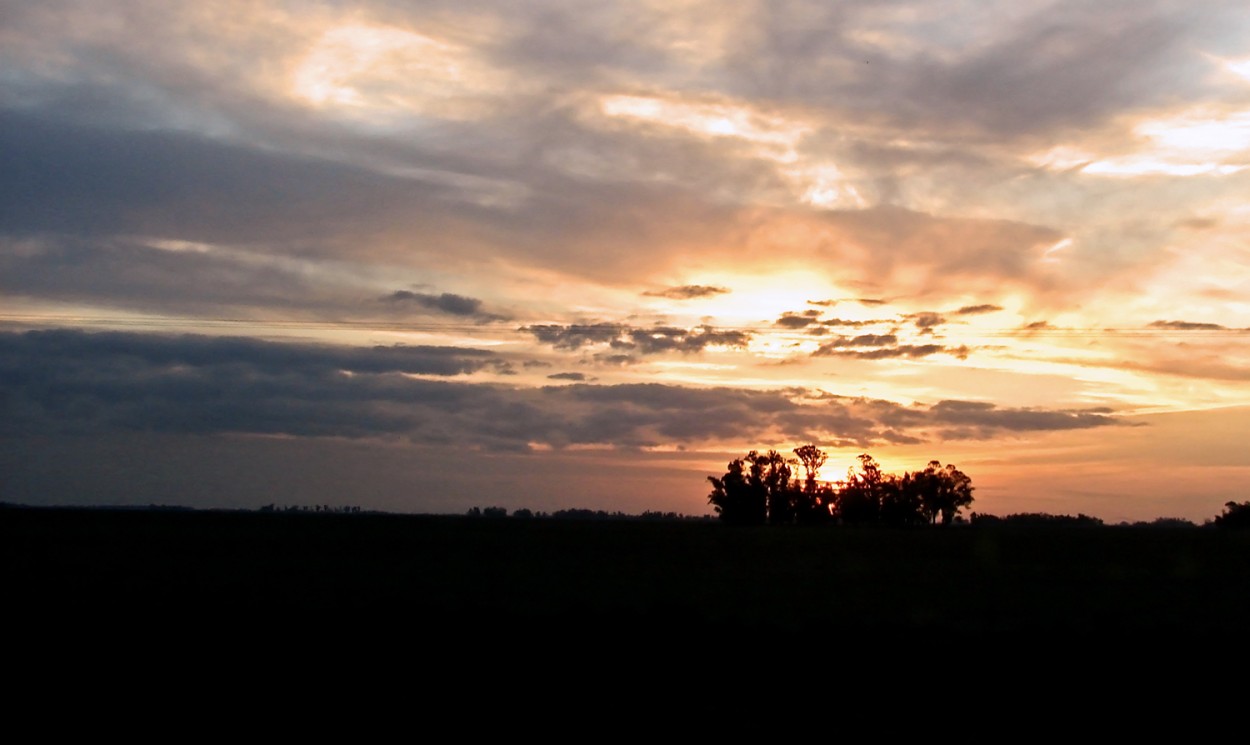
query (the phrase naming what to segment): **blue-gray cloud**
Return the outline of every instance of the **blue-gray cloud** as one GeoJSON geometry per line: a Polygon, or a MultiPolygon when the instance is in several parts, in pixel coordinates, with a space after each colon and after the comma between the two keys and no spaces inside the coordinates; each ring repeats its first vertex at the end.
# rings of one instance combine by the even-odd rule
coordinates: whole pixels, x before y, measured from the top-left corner
{"type": "Polygon", "coordinates": [[[750,442],[775,437],[863,447],[928,439],[946,430],[960,437],[988,437],[1010,432],[1097,427],[1118,422],[1109,410],[1010,409],[982,403],[944,401],[932,406],[905,406],[887,401],[819,395],[796,389],[762,391],[724,387],[698,388],[660,384],[594,385],[580,382],[537,389],[455,381],[446,378],[500,366],[495,354],[481,350],[438,347],[348,348],[253,340],[108,332],[42,331],[0,334],[0,434],[15,436],[149,431],[176,434],[278,434],[307,437],[391,437],[424,442],[522,451],[537,442],[555,447],[590,444],[624,447],[740,440],[750,442]]]}

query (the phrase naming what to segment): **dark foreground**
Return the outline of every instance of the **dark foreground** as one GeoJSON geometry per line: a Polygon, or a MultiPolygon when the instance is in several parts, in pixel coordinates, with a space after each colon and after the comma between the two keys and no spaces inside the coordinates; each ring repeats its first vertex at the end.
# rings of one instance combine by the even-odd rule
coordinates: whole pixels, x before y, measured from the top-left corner
{"type": "Polygon", "coordinates": [[[1250,629],[1250,533],[1209,529],[1093,528],[963,528],[904,531],[837,529],[734,529],[712,522],[520,520],[427,516],[27,509],[0,509],[3,579],[10,622],[30,632],[55,626],[116,631],[187,629],[254,635],[379,633],[415,638],[519,644],[528,639],[663,639],[732,644],[744,637],[791,639],[787,644],[821,644],[838,639],[874,638],[970,640],[1045,635],[1203,639],[1250,629]]]}

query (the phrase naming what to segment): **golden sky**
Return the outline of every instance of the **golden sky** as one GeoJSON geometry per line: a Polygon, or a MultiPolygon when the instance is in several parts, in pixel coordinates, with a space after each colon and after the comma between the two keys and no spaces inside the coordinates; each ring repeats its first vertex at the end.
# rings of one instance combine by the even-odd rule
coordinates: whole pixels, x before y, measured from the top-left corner
{"type": "Polygon", "coordinates": [[[1109,521],[1214,517],[1250,472],[1250,178],[1250,23],[1243,2],[902,2],[311,2],[0,2],[0,411],[15,478],[0,501],[184,501],[228,505],[309,501],[457,513],[472,505],[707,513],[705,477],[745,451],[816,443],[832,453],[825,475],[837,479],[865,451],[893,472],[953,461],[974,479],[977,512],[1086,512],[1109,521]]]}

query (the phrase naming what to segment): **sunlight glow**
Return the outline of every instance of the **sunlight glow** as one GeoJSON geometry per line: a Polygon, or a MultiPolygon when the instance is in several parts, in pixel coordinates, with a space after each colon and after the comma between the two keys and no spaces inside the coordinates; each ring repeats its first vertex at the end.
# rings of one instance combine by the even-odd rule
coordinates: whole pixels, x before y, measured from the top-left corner
{"type": "Polygon", "coordinates": [[[1044,252],[1042,261],[1050,263],[1058,263],[1059,259],[1055,254],[1070,248],[1073,244],[1073,238],[1064,238],[1050,247],[1044,252]]]}
{"type": "Polygon", "coordinates": [[[600,100],[600,111],[607,116],[675,129],[706,138],[731,137],[758,144],[780,147],[782,158],[793,160],[793,149],[809,127],[777,116],[760,112],[742,104],[690,102],[655,96],[623,95],[609,95],[600,100]]]}
{"type": "Polygon", "coordinates": [[[1093,161],[1097,160],[1097,156],[1087,151],[1068,145],[1060,145],[1046,151],[1027,156],[1026,160],[1039,167],[1051,170],[1066,170],[1088,165],[1093,161]]]}
{"type": "Polygon", "coordinates": [[[1178,176],[1227,175],[1239,172],[1247,166],[1244,155],[1250,148],[1250,110],[1221,115],[1210,112],[1196,111],[1170,118],[1144,121],[1133,127],[1134,134],[1149,143],[1145,149],[1135,154],[1093,162],[1083,168],[1082,173],[1116,176],[1159,174],[1178,176]]]}
{"type": "Polygon", "coordinates": [[[420,34],[393,27],[346,25],[327,31],[307,54],[294,72],[292,86],[294,95],[310,105],[342,113],[353,112],[359,114],[408,113],[454,119],[473,118],[482,104],[473,99],[504,89],[503,75],[473,58],[468,49],[420,34]]]}
{"type": "Polygon", "coordinates": [[[807,186],[802,193],[801,200],[811,206],[825,209],[854,207],[863,208],[868,204],[857,188],[849,182],[838,167],[832,163],[808,168],[803,168],[791,171],[789,175],[798,183],[807,186]]]}
{"type": "Polygon", "coordinates": [[[806,300],[838,296],[842,294],[839,289],[810,272],[790,271],[750,277],[745,283],[741,274],[710,275],[703,278],[710,283],[731,288],[731,293],[708,298],[700,303],[699,311],[715,318],[717,325],[741,326],[770,325],[785,312],[806,310],[806,300]]]}
{"type": "Polygon", "coordinates": [[[1136,128],[1137,133],[1152,140],[1163,149],[1194,154],[1215,155],[1234,153],[1250,148],[1250,111],[1242,111],[1223,117],[1183,116],[1175,119],[1143,123],[1136,128]]]}
{"type": "Polygon", "coordinates": [[[1230,60],[1224,62],[1224,66],[1233,73],[1249,81],[1250,81],[1250,59],[1245,59],[1241,60],[1230,60]]]}

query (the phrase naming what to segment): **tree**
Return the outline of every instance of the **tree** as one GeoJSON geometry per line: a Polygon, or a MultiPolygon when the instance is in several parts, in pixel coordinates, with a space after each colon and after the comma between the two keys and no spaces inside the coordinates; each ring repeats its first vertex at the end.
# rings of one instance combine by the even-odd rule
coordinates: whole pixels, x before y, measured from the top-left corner
{"type": "Polygon", "coordinates": [[[970,505],[973,501],[971,479],[951,463],[943,467],[939,461],[931,460],[925,470],[914,475],[915,482],[920,501],[922,513],[930,524],[935,523],[940,514],[943,525],[949,525],[959,510],[970,505]]]}
{"type": "Polygon", "coordinates": [[[881,471],[879,464],[868,454],[862,454],[857,457],[860,462],[860,473],[855,473],[854,468],[848,469],[847,479],[841,485],[836,504],[836,514],[842,522],[851,524],[874,523],[879,521],[881,503],[888,476],[881,471]]]}
{"type": "Polygon", "coordinates": [[[748,479],[745,460],[740,458],[729,462],[726,473],[719,479],[713,476],[707,477],[714,487],[709,497],[709,501],[724,523],[734,525],[755,525],[764,523],[767,515],[767,504],[765,496],[752,486],[748,479]]]}
{"type": "Polygon", "coordinates": [[[805,469],[805,492],[816,492],[816,482],[819,470],[827,460],[827,454],[822,451],[814,444],[809,444],[797,448],[793,451],[805,469]]]}
{"type": "Polygon", "coordinates": [[[831,517],[831,509],[834,494],[830,488],[819,486],[817,480],[819,470],[827,460],[827,454],[813,444],[806,444],[793,451],[806,472],[802,491],[793,490],[795,502],[794,509],[794,521],[801,524],[809,524],[827,522],[831,517]]]}
{"type": "Polygon", "coordinates": [[[767,522],[774,524],[793,522],[796,514],[796,490],[791,487],[791,464],[778,452],[771,450],[763,454],[753,450],[743,458],[733,460],[728,464],[726,473],[720,478],[708,476],[713,488],[708,500],[725,523],[741,525],[758,525],[767,522]]]}
{"type": "Polygon", "coordinates": [[[912,527],[926,524],[927,520],[922,507],[923,503],[921,494],[919,474],[906,473],[901,477],[890,477],[884,481],[880,490],[879,520],[884,525],[895,527],[912,527]]]}

